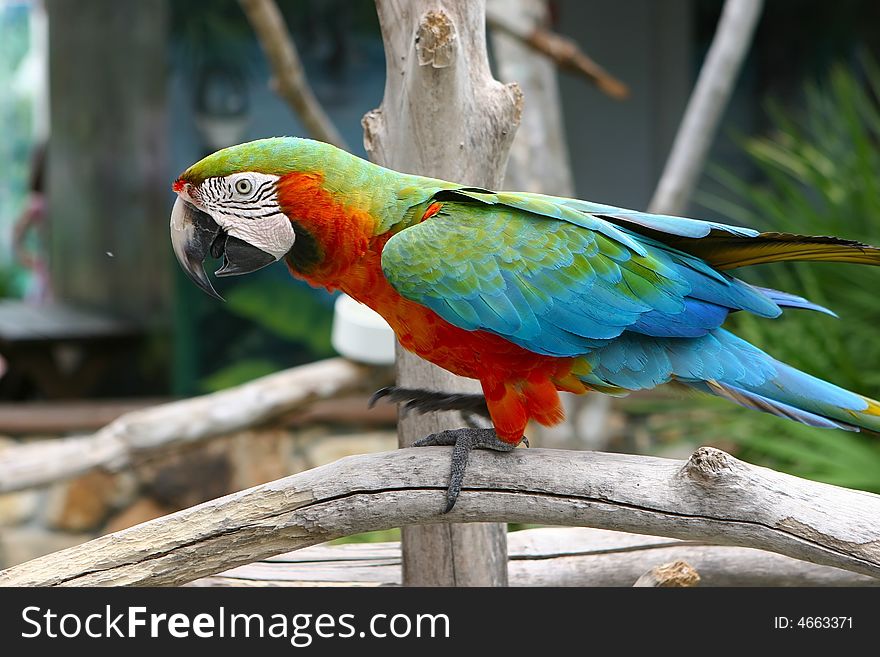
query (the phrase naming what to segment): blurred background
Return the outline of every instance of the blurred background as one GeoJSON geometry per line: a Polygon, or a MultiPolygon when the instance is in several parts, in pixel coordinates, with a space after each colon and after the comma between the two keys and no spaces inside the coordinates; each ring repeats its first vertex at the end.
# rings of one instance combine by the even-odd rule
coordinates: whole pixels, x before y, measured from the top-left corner
{"type": "MultiPolygon", "coordinates": [[[[233,0],[194,3],[181,0],[0,0],[0,448],[94,432],[123,413],[167,400],[221,390],[282,369],[333,356],[330,335],[334,299],[290,278],[281,265],[248,277],[216,281],[226,305],[213,301],[185,280],[171,254],[167,232],[172,180],[188,165],[220,147],[261,137],[306,134],[297,118],[269,86],[270,70],[240,5],[233,0]]],[[[880,245],[880,4],[869,0],[769,0],[689,213],[769,230],[838,235],[880,245]]],[[[558,75],[565,161],[577,197],[643,210],[652,196],[721,11],[721,0],[552,0],[548,5],[549,29],[568,37],[629,88],[629,98],[614,99],[576,75],[558,75]]],[[[300,415],[155,458],[121,474],[100,470],[47,487],[0,495],[0,568],[230,492],[355,453],[394,448],[395,409],[386,405],[367,412],[365,394],[325,402],[300,415]]],[[[711,400],[661,390],[598,407],[570,402],[571,422],[543,437],[546,445],[686,456],[697,444],[715,444],[746,460],[831,483],[880,492],[880,443],[856,434],[815,430],[711,400]]],[[[784,361],[872,397],[880,397],[880,273],[862,266],[778,265],[744,274],[749,280],[806,296],[837,311],[841,319],[795,311],[774,322],[735,316],[733,329],[784,361]]],[[[364,156],[360,118],[381,103],[386,70],[373,0],[278,0],[317,99],[357,155],[364,156]]]]}

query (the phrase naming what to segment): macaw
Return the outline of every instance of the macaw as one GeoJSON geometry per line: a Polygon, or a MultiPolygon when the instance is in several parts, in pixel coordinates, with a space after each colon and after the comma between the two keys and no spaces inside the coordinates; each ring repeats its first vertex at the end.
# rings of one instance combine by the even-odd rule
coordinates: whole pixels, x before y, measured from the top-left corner
{"type": "MultiPolygon", "coordinates": [[[[731,312],[748,312],[766,318],[777,318],[785,307],[834,313],[797,295],[748,284],[728,272],[741,266],[792,260],[831,261],[880,265],[879,248],[844,239],[768,232],[697,219],[651,214],[586,201],[531,193],[493,191],[392,171],[323,143],[301,138],[272,138],[225,148],[190,166],[172,185],[178,196],[170,216],[173,250],[187,275],[206,293],[219,298],[202,266],[208,255],[223,259],[216,276],[242,275],[283,259],[292,275],[327,290],[340,290],[377,311],[389,323],[403,347],[453,373],[480,380],[483,392],[476,406],[484,404],[495,429],[463,429],[434,434],[415,444],[455,446],[446,510],[452,509],[460,490],[469,451],[475,447],[508,451],[522,442],[528,421],[551,426],[564,418],[558,391],[619,395],[672,382],[728,399],[740,405],[818,427],[880,432],[880,403],[785,365],[722,327],[731,312]]],[[[474,398],[396,389],[389,396],[420,410],[475,407],[474,398]]]]}

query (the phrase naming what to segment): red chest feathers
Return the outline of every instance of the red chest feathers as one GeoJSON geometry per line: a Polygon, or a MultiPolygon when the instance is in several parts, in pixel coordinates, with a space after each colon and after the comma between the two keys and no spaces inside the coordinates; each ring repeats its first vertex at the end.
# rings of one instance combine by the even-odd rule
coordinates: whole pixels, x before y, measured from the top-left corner
{"type": "Polygon", "coordinates": [[[482,331],[467,331],[450,324],[428,308],[403,298],[388,282],[381,269],[381,252],[391,234],[374,236],[375,221],[366,211],[344,205],[323,188],[321,175],[296,173],[283,177],[279,183],[279,202],[297,230],[297,240],[286,261],[292,273],[316,287],[342,291],[372,308],[386,319],[405,348],[453,373],[481,381],[498,435],[517,443],[529,417],[546,424],[557,422],[563,416],[555,389],[560,388],[583,392],[583,385],[570,378],[572,360],[539,355],[526,350],[497,335],[482,331]]]}

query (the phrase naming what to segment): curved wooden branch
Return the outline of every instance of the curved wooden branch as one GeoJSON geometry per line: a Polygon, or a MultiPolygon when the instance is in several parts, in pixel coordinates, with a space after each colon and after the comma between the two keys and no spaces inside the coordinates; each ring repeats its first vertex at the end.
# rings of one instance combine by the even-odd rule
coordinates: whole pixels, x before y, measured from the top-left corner
{"type": "Polygon", "coordinates": [[[303,66],[296,47],[287,30],[282,15],[274,0],[239,0],[240,4],[253,28],[272,69],[274,77],[272,85],[275,90],[290,106],[302,122],[309,134],[314,138],[334,145],[345,150],[351,150],[317,101],[306,78],[303,66]]]}
{"type": "Polygon", "coordinates": [[[121,471],[146,455],[251,427],[323,399],[371,387],[370,369],[341,358],[334,358],[283,371],[219,392],[127,413],[92,435],[28,443],[0,451],[0,494],[44,485],[98,468],[121,471]]]}
{"type": "MultiPolygon", "coordinates": [[[[686,541],[592,528],[544,527],[508,533],[509,586],[631,586],[648,569],[681,560],[693,565],[701,577],[700,586],[880,586],[880,579],[836,568],[819,565],[752,548],[710,545],[699,541],[686,541]]],[[[236,586],[259,587],[333,585],[338,586],[399,586],[401,582],[401,552],[399,542],[357,543],[319,545],[283,554],[194,581],[191,586],[236,586]]]]}
{"type": "Polygon", "coordinates": [[[449,448],[422,448],[350,457],[306,472],[230,495],[0,572],[0,585],[176,585],[276,554],[358,532],[419,523],[505,521],[589,526],[759,548],[876,577],[880,576],[880,496],[805,480],[744,463],[714,448],[698,448],[688,461],[592,452],[522,449],[509,454],[474,452],[460,500],[451,514],[441,516],[449,467],[449,448]]]}

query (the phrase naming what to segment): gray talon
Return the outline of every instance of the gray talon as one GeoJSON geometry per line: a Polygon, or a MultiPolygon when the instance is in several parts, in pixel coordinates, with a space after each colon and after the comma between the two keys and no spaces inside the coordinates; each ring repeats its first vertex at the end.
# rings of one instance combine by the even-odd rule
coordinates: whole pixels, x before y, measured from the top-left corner
{"type": "Polygon", "coordinates": [[[516,448],[516,444],[512,444],[501,440],[493,429],[479,428],[462,428],[464,429],[449,430],[430,435],[412,443],[411,447],[440,446],[453,446],[450,481],[447,491],[447,504],[443,513],[448,513],[454,507],[461,490],[470,452],[475,449],[488,449],[501,452],[509,452],[516,448]]]}
{"type": "Polygon", "coordinates": [[[378,390],[369,398],[368,403],[368,408],[371,409],[375,406],[378,401],[385,397],[390,395],[394,389],[393,387],[385,387],[378,390]]]}

